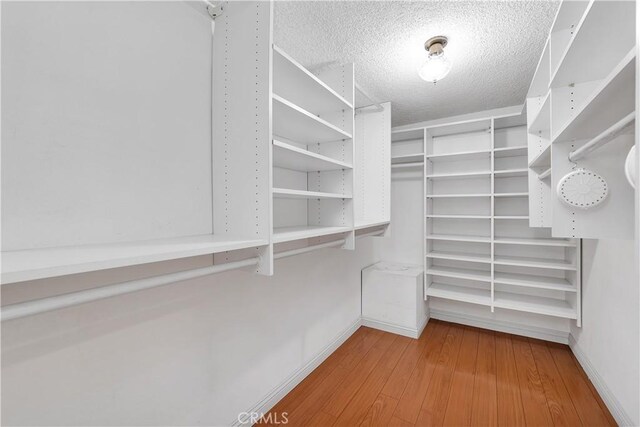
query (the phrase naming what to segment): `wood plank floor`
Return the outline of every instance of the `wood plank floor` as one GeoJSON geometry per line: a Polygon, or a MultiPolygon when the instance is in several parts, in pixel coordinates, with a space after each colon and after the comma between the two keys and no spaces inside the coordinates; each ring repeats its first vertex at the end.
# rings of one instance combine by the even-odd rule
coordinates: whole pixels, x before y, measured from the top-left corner
{"type": "Polygon", "coordinates": [[[263,420],[282,420],[285,412],[288,426],[573,426],[610,426],[616,423],[571,352],[568,346],[434,320],[430,320],[421,337],[416,340],[364,327],[355,333],[303,381],[278,403],[263,420]]]}

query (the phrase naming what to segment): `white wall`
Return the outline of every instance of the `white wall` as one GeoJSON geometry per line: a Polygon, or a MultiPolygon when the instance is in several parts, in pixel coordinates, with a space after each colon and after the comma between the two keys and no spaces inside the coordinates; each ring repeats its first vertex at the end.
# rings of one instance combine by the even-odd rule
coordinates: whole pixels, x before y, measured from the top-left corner
{"type": "MultiPolygon", "coordinates": [[[[360,269],[378,261],[374,249],[376,238],[358,239],[356,252],[330,249],[276,261],[276,276],[265,277],[242,271],[235,271],[12,321],[2,323],[2,425],[227,425],[235,420],[239,412],[251,409],[358,320],[360,316],[360,269]]],[[[137,277],[153,275],[170,269],[209,264],[209,256],[183,261],[107,271],[2,287],[3,304],[137,277]]]]}
{"type": "Polygon", "coordinates": [[[572,346],[583,366],[599,390],[618,422],[625,422],[631,425],[640,425],[640,374],[639,370],[640,352],[640,312],[638,308],[640,289],[637,273],[638,269],[638,261],[633,240],[583,240],[583,268],[582,299],[583,303],[582,328],[572,327],[571,332],[573,338],[572,346]]]}

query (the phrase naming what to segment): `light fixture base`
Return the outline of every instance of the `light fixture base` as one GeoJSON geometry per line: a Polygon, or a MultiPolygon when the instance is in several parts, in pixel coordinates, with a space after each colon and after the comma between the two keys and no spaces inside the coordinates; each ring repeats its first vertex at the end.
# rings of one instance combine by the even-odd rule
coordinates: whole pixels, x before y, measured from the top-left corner
{"type": "Polygon", "coordinates": [[[446,46],[448,42],[448,38],[445,36],[437,36],[429,38],[425,43],[424,46],[425,50],[429,51],[432,46],[436,44],[440,44],[442,48],[446,47],[446,46]]]}

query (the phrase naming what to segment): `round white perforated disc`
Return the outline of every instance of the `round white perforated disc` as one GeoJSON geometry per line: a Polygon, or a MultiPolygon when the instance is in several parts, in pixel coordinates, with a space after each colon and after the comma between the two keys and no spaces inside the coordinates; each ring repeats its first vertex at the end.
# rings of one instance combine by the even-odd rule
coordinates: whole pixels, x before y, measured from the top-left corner
{"type": "Polygon", "coordinates": [[[608,187],[606,181],[599,175],[589,170],[583,169],[578,169],[567,174],[560,180],[557,186],[557,192],[558,196],[562,201],[571,206],[583,209],[589,209],[598,205],[604,201],[608,194],[608,187]]]}

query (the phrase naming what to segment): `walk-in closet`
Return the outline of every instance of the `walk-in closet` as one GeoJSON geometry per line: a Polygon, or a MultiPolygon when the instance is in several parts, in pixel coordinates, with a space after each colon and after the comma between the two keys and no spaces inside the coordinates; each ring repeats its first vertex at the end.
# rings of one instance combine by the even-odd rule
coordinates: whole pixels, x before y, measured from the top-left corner
{"type": "Polygon", "coordinates": [[[1,365],[0,424],[10,426],[242,426],[640,426],[640,190],[638,28],[640,12],[634,0],[367,1],[341,0],[4,1],[0,1],[1,194],[0,275],[1,365]]]}

